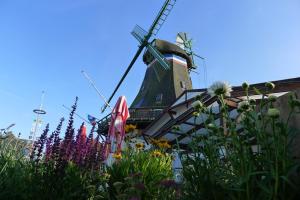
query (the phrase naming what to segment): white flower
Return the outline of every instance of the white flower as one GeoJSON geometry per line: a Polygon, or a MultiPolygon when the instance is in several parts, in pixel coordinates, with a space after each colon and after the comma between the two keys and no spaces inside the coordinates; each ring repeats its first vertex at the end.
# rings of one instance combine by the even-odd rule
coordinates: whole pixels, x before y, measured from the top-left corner
{"type": "Polygon", "coordinates": [[[249,101],[248,101],[244,100],[246,101],[241,101],[238,105],[238,109],[244,111],[249,111],[250,109],[250,105],[249,101]]]}
{"type": "Polygon", "coordinates": [[[242,87],[244,90],[248,90],[249,88],[249,84],[246,82],[245,81],[242,85],[242,87]]]}
{"type": "Polygon", "coordinates": [[[198,101],[194,101],[191,106],[196,109],[199,109],[203,107],[203,103],[201,101],[197,100],[198,101]]]}
{"type": "Polygon", "coordinates": [[[228,82],[218,81],[216,82],[214,82],[208,89],[208,93],[212,96],[219,95],[230,96],[230,92],[232,92],[232,88],[228,82]]]}
{"type": "Polygon", "coordinates": [[[268,82],[264,85],[268,88],[266,89],[273,90],[275,88],[275,84],[271,82],[268,82]]]}

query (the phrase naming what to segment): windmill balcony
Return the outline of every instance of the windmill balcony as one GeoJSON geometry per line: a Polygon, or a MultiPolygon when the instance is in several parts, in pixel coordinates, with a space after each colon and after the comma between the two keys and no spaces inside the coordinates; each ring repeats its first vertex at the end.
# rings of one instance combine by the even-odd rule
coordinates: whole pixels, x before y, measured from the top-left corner
{"type": "MultiPolygon", "coordinates": [[[[162,114],[165,107],[157,107],[153,108],[129,108],[130,117],[127,121],[127,124],[133,124],[138,125],[139,130],[140,129],[143,129],[153,121],[160,115],[162,114]]],[[[98,125],[98,130],[97,132],[102,135],[106,135],[108,131],[111,119],[111,114],[110,114],[99,120],[98,125]]]]}

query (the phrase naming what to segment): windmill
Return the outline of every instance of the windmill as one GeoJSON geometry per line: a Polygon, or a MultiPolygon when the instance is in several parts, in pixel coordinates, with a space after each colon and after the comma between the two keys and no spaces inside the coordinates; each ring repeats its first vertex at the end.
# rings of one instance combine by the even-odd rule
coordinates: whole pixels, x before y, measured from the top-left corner
{"type": "Polygon", "coordinates": [[[192,39],[188,37],[188,34],[184,32],[181,32],[177,34],[176,40],[176,44],[186,52],[190,57],[192,61],[192,68],[190,69],[196,69],[197,67],[194,60],[195,60],[194,57],[195,56],[203,60],[204,60],[204,58],[194,53],[193,49],[192,48],[193,44],[193,40],[192,39]]]}
{"type": "Polygon", "coordinates": [[[103,113],[119,88],[124,80],[145,47],[151,53],[153,57],[155,57],[160,64],[160,66],[163,70],[167,70],[170,69],[169,65],[165,58],[164,57],[156,48],[153,44],[153,42],[149,42],[149,41],[152,36],[156,36],[158,32],[166,20],[168,16],[173,8],[176,2],[176,0],[166,0],[155,19],[150,27],[148,31],[147,31],[140,27],[141,26],[136,25],[131,33],[138,41],[140,45],[137,51],[129,65],[118,83],[112,94],[109,98],[106,105],[103,107],[102,112],[103,113]]]}

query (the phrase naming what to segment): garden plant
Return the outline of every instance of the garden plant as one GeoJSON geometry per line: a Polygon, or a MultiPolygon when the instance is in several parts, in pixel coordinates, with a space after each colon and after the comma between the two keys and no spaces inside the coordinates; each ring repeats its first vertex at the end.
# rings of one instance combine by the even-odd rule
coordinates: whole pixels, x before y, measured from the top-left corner
{"type": "MultiPolygon", "coordinates": [[[[283,118],[280,110],[276,108],[277,96],[269,95],[276,86],[272,83],[267,83],[263,91],[253,88],[262,97],[257,100],[250,98],[248,84],[244,82],[245,99],[238,104],[237,114],[227,103],[230,98],[231,86],[218,81],[207,90],[212,98],[216,98],[219,103],[219,113],[215,113],[211,107],[207,107],[199,95],[193,105],[195,123],[200,117],[204,124],[205,133],[189,136],[193,140],[184,151],[177,149],[181,154],[182,166],[182,182],[175,181],[172,166],[174,160],[173,149],[179,148],[179,145],[171,146],[167,140],[162,138],[158,140],[152,139],[148,141],[152,144],[146,148],[145,142],[133,142],[128,136],[126,148],[119,152],[112,155],[114,162],[110,165],[106,165],[103,158],[104,142],[99,135],[94,135],[95,126],[91,129],[88,135],[84,124],[76,131],[73,124],[73,118],[77,105],[77,98],[72,108],[63,139],[60,135],[64,121],[63,117],[54,131],[50,133],[50,125],[46,126],[39,139],[29,146],[30,155],[24,154],[24,144],[0,137],[0,199],[79,199],[144,200],[201,199],[205,200],[216,199],[234,199],[238,200],[267,199],[299,199],[299,161],[293,158],[291,145],[294,140],[296,132],[290,127],[290,118],[300,113],[300,101],[294,93],[290,94],[288,106],[289,114],[287,118],[283,118]]],[[[137,127],[133,125],[126,125],[126,132],[133,132],[137,127]]]]}
{"type": "Polygon", "coordinates": [[[256,94],[262,96],[261,100],[254,100],[249,97],[249,86],[246,82],[242,86],[245,91],[246,98],[238,104],[238,113],[237,117],[233,117],[230,109],[225,100],[230,96],[231,88],[225,83],[215,83],[209,90],[211,96],[215,96],[218,100],[220,107],[220,114],[215,114],[210,108],[203,105],[200,99],[194,104],[195,111],[194,115],[195,119],[200,116],[204,122],[206,133],[199,135],[193,137],[193,141],[190,145],[190,152],[182,156],[183,164],[183,174],[185,178],[184,184],[184,198],[189,199],[297,199],[299,194],[299,163],[292,157],[290,144],[292,143],[295,136],[289,125],[289,121],[292,116],[298,114],[300,110],[300,102],[295,95],[291,93],[288,106],[289,112],[288,118],[285,120],[281,118],[280,111],[274,107],[277,97],[268,94],[274,89],[275,85],[272,83],[266,83],[264,92],[254,88],[256,94]],[[216,120],[219,116],[221,120],[216,120]]]}

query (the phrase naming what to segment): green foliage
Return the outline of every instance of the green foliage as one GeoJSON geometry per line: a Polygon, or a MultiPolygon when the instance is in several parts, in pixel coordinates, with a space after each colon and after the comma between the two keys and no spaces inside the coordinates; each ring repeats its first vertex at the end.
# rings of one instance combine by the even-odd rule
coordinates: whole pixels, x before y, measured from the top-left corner
{"type": "Polygon", "coordinates": [[[53,168],[52,165],[43,163],[37,166],[22,155],[18,149],[12,146],[8,146],[3,143],[0,143],[0,165],[1,169],[0,180],[0,199],[76,199],[99,199],[103,197],[102,192],[98,190],[98,189],[103,182],[99,171],[87,171],[81,169],[72,163],[68,163],[64,171],[58,171],[53,168]]]}
{"type": "MultiPolygon", "coordinates": [[[[197,110],[203,116],[207,116],[205,126],[207,133],[194,138],[191,146],[192,152],[182,157],[184,165],[183,174],[185,178],[184,189],[184,195],[185,199],[290,199],[296,199],[299,187],[294,180],[297,169],[299,173],[299,165],[291,157],[289,144],[292,140],[291,131],[289,127],[289,119],[295,112],[295,108],[290,106],[290,113],[287,121],[283,121],[280,117],[280,111],[273,107],[277,99],[273,97],[267,98],[264,92],[258,91],[255,92],[263,95],[262,100],[258,103],[248,98],[245,102],[241,102],[238,109],[239,115],[234,119],[230,114],[230,107],[226,104],[223,94],[218,95],[218,99],[220,103],[220,116],[224,123],[216,122],[217,116],[204,106],[197,110]]],[[[294,105],[299,101],[292,97],[289,105],[294,105]]],[[[266,92],[276,86],[269,84],[266,92]]],[[[245,87],[246,94],[248,97],[248,87],[245,87]]]]}
{"type": "MultiPolygon", "coordinates": [[[[161,181],[172,178],[172,158],[169,154],[163,153],[159,156],[154,156],[154,151],[137,151],[129,150],[122,154],[122,158],[116,162],[110,167],[108,167],[107,171],[110,176],[108,183],[111,196],[112,199],[128,199],[131,197],[135,197],[143,199],[158,199],[165,190],[166,189],[162,188],[161,181]]],[[[170,199],[174,199],[174,195],[171,195],[170,199]]],[[[169,199],[166,195],[164,199],[169,199]]],[[[173,194],[172,192],[169,194],[173,194]]]]}

